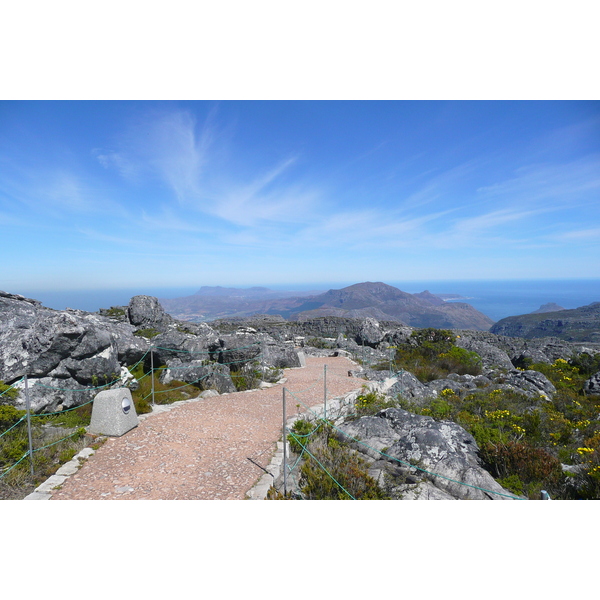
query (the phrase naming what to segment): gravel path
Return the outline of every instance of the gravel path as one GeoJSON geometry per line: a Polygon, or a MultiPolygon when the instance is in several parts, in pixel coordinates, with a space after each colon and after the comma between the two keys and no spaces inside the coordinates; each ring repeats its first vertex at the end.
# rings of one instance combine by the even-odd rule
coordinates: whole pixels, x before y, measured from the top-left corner
{"type": "MultiPolygon", "coordinates": [[[[264,473],[249,458],[264,467],[269,464],[281,435],[283,385],[277,385],[272,388],[227,394],[176,405],[170,411],[150,415],[140,422],[139,426],[118,438],[110,438],[86,461],[78,472],[67,479],[59,490],[52,492],[52,500],[105,499],[242,499],[264,473]]],[[[323,402],[323,365],[327,366],[327,398],[331,399],[360,388],[365,381],[348,376],[348,370],[356,368],[355,364],[343,357],[306,357],[306,367],[285,370],[285,388],[294,393],[286,394],[286,411],[288,417],[323,402]]]]}

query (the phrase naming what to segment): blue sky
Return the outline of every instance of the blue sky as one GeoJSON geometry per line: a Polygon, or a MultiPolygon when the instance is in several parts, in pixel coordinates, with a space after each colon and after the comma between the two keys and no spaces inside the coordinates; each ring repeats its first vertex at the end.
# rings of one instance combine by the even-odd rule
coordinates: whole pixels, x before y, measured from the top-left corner
{"type": "Polygon", "coordinates": [[[18,294],[22,290],[58,290],[217,285],[277,285],[296,289],[303,284],[372,281],[559,278],[600,277],[600,101],[0,101],[0,214],[4,253],[0,289],[18,294]]]}

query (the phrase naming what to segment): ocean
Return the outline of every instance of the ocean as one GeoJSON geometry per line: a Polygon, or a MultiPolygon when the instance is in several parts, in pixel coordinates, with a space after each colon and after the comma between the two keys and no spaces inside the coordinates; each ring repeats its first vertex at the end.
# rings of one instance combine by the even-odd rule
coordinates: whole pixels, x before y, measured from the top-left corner
{"type": "MultiPolygon", "coordinates": [[[[552,302],[568,309],[576,308],[595,302],[600,302],[600,279],[574,279],[568,280],[433,281],[384,281],[408,293],[417,293],[427,290],[435,294],[455,294],[463,297],[452,301],[466,302],[496,322],[504,317],[526,314],[539,309],[541,305],[552,302]]],[[[202,284],[192,287],[168,288],[135,288],[114,290],[62,291],[3,290],[39,300],[47,307],[63,310],[68,307],[93,312],[113,306],[126,305],[132,296],[140,294],[150,295],[162,298],[173,298],[191,295],[200,288],[202,284]]],[[[320,283],[284,287],[288,289],[319,290],[338,289],[352,283],[324,284],[320,283]]],[[[285,289],[280,285],[265,285],[273,289],[285,289]]]]}

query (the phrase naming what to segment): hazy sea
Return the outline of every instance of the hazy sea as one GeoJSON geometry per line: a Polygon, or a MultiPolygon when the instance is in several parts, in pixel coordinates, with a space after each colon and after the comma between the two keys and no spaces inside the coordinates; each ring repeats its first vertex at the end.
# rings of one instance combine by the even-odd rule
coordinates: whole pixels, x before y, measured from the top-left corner
{"type": "MultiPolygon", "coordinates": [[[[600,279],[574,279],[572,280],[528,280],[470,281],[389,281],[385,282],[409,293],[417,293],[427,290],[435,294],[457,294],[464,297],[455,301],[466,302],[495,321],[505,317],[526,314],[539,309],[541,305],[552,302],[569,310],[595,302],[600,302],[600,279]]],[[[169,288],[135,288],[116,290],[70,291],[47,291],[3,290],[12,293],[16,293],[39,300],[46,306],[61,310],[68,307],[93,312],[113,306],[126,305],[132,296],[140,294],[152,295],[161,298],[173,298],[191,295],[200,288],[201,284],[193,287],[169,288]]],[[[272,289],[287,290],[319,290],[338,289],[357,282],[328,284],[304,284],[296,286],[264,285],[272,289]]]]}

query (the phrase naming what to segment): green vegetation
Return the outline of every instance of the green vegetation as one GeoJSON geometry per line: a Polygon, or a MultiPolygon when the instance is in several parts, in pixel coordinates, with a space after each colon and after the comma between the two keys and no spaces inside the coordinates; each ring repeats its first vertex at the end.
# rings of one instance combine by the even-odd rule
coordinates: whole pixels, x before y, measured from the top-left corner
{"type": "Polygon", "coordinates": [[[311,337],[306,340],[306,345],[319,349],[331,349],[336,348],[335,341],[327,339],[320,337],[311,337]]]}
{"type": "Polygon", "coordinates": [[[26,411],[22,410],[18,410],[14,407],[10,405],[0,405],[0,434],[5,430],[17,423],[21,418],[25,416],[26,411]]]}
{"type": "Polygon", "coordinates": [[[152,378],[154,381],[154,400],[156,404],[170,404],[177,401],[188,399],[198,394],[202,389],[201,385],[188,384],[182,381],[174,380],[167,384],[161,383],[160,378],[160,374],[167,367],[163,366],[154,369],[154,373],[150,374],[150,369],[146,369],[144,363],[140,363],[134,368],[130,370],[131,374],[138,380],[139,387],[131,392],[137,414],[142,414],[152,412],[152,378]]]}
{"type": "Polygon", "coordinates": [[[109,373],[111,374],[106,373],[106,374],[100,376],[100,377],[96,375],[92,375],[91,379],[92,383],[92,387],[102,387],[107,386],[115,382],[119,379],[119,375],[115,373],[109,373]]]}
{"type": "Polygon", "coordinates": [[[398,403],[392,399],[382,394],[375,392],[370,392],[359,395],[355,401],[356,415],[358,417],[373,415],[386,408],[397,407],[398,403]]]}
{"type": "Polygon", "coordinates": [[[35,420],[41,424],[46,424],[56,426],[61,426],[67,428],[86,427],[90,424],[93,404],[92,402],[88,402],[76,408],[68,409],[53,415],[36,415],[35,420]]]}
{"type": "MultiPolygon", "coordinates": [[[[397,346],[393,362],[395,370],[403,369],[412,373],[423,383],[446,377],[450,373],[477,375],[481,373],[481,360],[478,354],[459,347],[454,344],[457,338],[451,331],[428,328],[413,331],[409,342],[397,346]]],[[[385,360],[381,364],[388,368],[388,364],[385,360]]]]}
{"type": "Polygon", "coordinates": [[[259,362],[254,361],[250,363],[231,365],[231,367],[239,367],[236,369],[231,368],[230,375],[235,386],[237,391],[244,391],[257,388],[262,378],[262,374],[259,362]]]}
{"type": "Polygon", "coordinates": [[[46,421],[33,417],[32,423],[33,461],[34,475],[31,477],[31,463],[28,455],[29,449],[27,423],[23,421],[8,432],[2,425],[4,435],[0,439],[0,498],[13,496],[18,493],[19,489],[31,490],[56,472],[61,465],[69,460],[86,445],[86,433],[84,427],[55,432],[49,435],[45,425],[46,421]]]}
{"type": "Polygon", "coordinates": [[[300,476],[299,480],[300,490],[304,498],[314,500],[373,499],[390,499],[369,474],[366,462],[347,444],[338,440],[331,425],[322,421],[319,426],[303,421],[297,421],[288,439],[293,440],[292,447],[297,451],[306,449],[306,457],[300,468],[300,476]]]}
{"type": "Polygon", "coordinates": [[[150,339],[159,335],[160,335],[160,331],[157,330],[153,328],[145,328],[143,329],[135,330],[134,335],[145,338],[150,339]]]}
{"type": "Polygon", "coordinates": [[[551,364],[534,364],[529,367],[545,374],[558,390],[551,401],[542,396],[532,399],[523,394],[498,389],[490,392],[478,391],[461,398],[450,389],[444,390],[423,409],[399,399],[405,409],[440,420],[451,420],[461,425],[474,436],[478,444],[483,465],[501,484],[514,493],[523,494],[531,498],[539,498],[539,493],[543,488],[556,498],[600,499],[600,396],[584,396],[582,388],[588,374],[582,374],[577,365],[589,359],[579,357],[570,362],[560,359],[551,364]],[[573,475],[563,473],[561,464],[573,465],[573,475]]]}
{"type": "Polygon", "coordinates": [[[18,394],[18,390],[11,386],[7,385],[0,379],[0,394],[2,395],[0,398],[0,402],[8,400],[13,400],[17,398],[18,394]]]}

